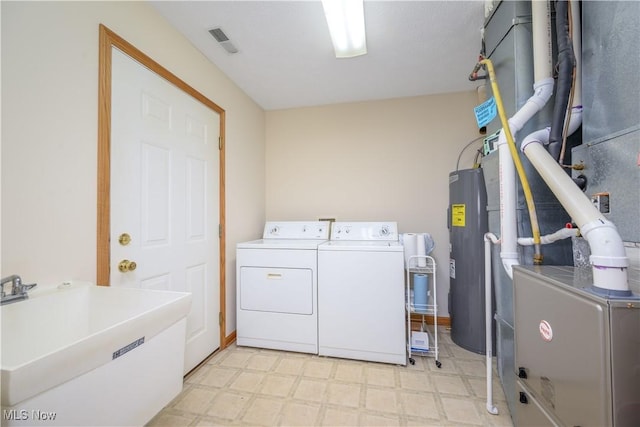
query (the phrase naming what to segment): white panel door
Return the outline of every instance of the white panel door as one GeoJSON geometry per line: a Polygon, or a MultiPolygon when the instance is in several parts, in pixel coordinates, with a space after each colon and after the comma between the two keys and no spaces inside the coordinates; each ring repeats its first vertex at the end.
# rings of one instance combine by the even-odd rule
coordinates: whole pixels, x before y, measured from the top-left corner
{"type": "Polygon", "coordinates": [[[187,319],[187,344],[185,358],[185,374],[220,346],[219,315],[220,310],[219,291],[219,114],[113,47],[112,54],[111,162],[110,285],[192,292],[192,307],[187,319]],[[123,272],[118,267],[123,260],[136,262],[136,267],[123,272]],[[129,244],[120,244],[120,237],[124,232],[132,238],[129,244]]]}

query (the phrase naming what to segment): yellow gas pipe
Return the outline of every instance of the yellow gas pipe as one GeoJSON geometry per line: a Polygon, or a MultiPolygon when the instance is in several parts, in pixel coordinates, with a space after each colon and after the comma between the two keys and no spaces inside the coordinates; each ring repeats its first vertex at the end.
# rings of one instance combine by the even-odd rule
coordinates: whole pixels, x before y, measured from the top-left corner
{"type": "Polygon", "coordinates": [[[485,58],[480,60],[475,70],[479,69],[482,65],[486,66],[489,76],[493,93],[495,98],[498,112],[500,119],[515,166],[522,185],[525,198],[529,213],[530,218],[535,251],[534,258],[534,264],[542,264],[543,257],[540,250],[541,244],[539,227],[532,193],[517,150],[504,109],[493,66],[491,60],[485,58]]]}

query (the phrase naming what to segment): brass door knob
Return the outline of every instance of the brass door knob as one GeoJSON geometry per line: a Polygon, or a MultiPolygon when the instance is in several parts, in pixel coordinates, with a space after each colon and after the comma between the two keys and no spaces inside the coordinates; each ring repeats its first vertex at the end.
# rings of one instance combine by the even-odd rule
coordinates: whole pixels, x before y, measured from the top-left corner
{"type": "Polygon", "coordinates": [[[126,233],[122,233],[119,237],[118,240],[121,245],[124,246],[128,245],[131,241],[131,237],[130,235],[126,233]]]}
{"type": "Polygon", "coordinates": [[[125,259],[121,261],[118,265],[118,267],[119,271],[124,273],[133,271],[137,268],[137,264],[133,261],[130,261],[125,259]]]}

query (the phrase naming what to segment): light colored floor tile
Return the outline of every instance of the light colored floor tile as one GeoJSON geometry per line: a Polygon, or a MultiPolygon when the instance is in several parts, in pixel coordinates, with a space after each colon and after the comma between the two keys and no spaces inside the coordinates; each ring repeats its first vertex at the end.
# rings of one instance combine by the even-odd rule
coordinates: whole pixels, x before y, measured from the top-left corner
{"type": "Polygon", "coordinates": [[[327,386],[328,383],[326,381],[322,381],[307,379],[302,379],[298,384],[293,397],[297,399],[314,402],[320,402],[324,400],[327,386]]]}
{"type": "Polygon", "coordinates": [[[451,340],[450,327],[442,327],[438,329],[440,333],[439,335],[439,339],[442,345],[443,344],[454,344],[452,338],[451,340]]]}
{"type": "Polygon", "coordinates": [[[229,387],[230,389],[239,391],[254,392],[258,391],[264,378],[265,374],[259,373],[249,372],[245,371],[240,373],[231,383],[229,387]]]}
{"type": "Polygon", "coordinates": [[[361,386],[357,384],[329,383],[327,393],[327,401],[330,403],[343,406],[347,406],[357,408],[360,402],[361,386]]]}
{"type": "Polygon", "coordinates": [[[446,375],[432,375],[431,378],[435,385],[435,389],[440,393],[453,394],[463,396],[470,396],[469,390],[460,376],[446,375]]]}
{"type": "Polygon", "coordinates": [[[295,381],[296,377],[292,376],[286,376],[273,374],[264,378],[260,393],[265,394],[272,396],[285,397],[290,394],[295,381]]]}
{"type": "Polygon", "coordinates": [[[162,426],[179,427],[183,426],[187,426],[194,421],[193,417],[186,415],[178,415],[167,412],[165,412],[157,415],[148,425],[149,427],[162,426]]]}
{"type": "Polygon", "coordinates": [[[482,425],[481,417],[473,401],[467,399],[443,397],[441,399],[447,419],[450,421],[478,425],[482,425]]]}
{"type": "Polygon", "coordinates": [[[211,367],[212,366],[208,364],[204,364],[190,372],[184,379],[185,384],[189,384],[198,383],[207,375],[211,367]]]}
{"type": "Polygon", "coordinates": [[[183,392],[152,420],[149,425],[192,426],[243,425],[260,426],[341,426],[397,425],[410,426],[443,426],[452,427],[480,425],[491,427],[513,427],[493,359],[494,378],[493,383],[494,402],[500,412],[497,416],[489,414],[485,407],[486,387],[484,377],[486,373],[484,357],[460,348],[451,342],[449,333],[444,329],[440,334],[440,368],[436,368],[435,357],[415,357],[415,365],[405,366],[322,357],[306,354],[237,346],[233,344],[213,357],[187,377],[183,392]]]}
{"type": "Polygon", "coordinates": [[[403,413],[410,416],[431,419],[439,419],[440,417],[436,402],[435,397],[432,393],[418,393],[401,391],[400,394],[400,399],[403,413]]]}
{"type": "Polygon", "coordinates": [[[209,366],[205,376],[194,376],[193,381],[198,384],[216,387],[223,387],[228,385],[234,377],[235,377],[240,373],[240,369],[217,367],[219,366],[209,366]]]}
{"type": "Polygon", "coordinates": [[[399,372],[400,376],[400,381],[402,389],[421,391],[433,391],[434,389],[430,375],[426,373],[417,372],[413,372],[404,370],[399,372]]]}
{"type": "Polygon", "coordinates": [[[485,355],[476,353],[465,349],[456,345],[450,345],[446,347],[452,356],[459,360],[484,360],[485,355]]]}
{"type": "Polygon", "coordinates": [[[384,412],[398,414],[400,409],[399,407],[395,389],[380,389],[368,388],[366,391],[365,406],[367,410],[371,411],[384,412]]]}
{"type": "Polygon", "coordinates": [[[238,351],[228,353],[227,357],[226,357],[219,362],[219,365],[229,367],[244,368],[253,354],[252,352],[248,351],[241,351],[239,348],[238,351]]]}
{"type": "Polygon", "coordinates": [[[445,373],[460,374],[457,367],[455,358],[440,358],[439,360],[441,363],[440,367],[437,367],[436,363],[434,358],[427,358],[428,361],[427,366],[427,370],[432,373],[445,373]]]}
{"type": "Polygon", "coordinates": [[[233,425],[233,421],[217,419],[218,418],[208,417],[200,417],[194,426],[195,427],[212,427],[225,426],[229,426],[233,425]]]}
{"type": "Polygon", "coordinates": [[[256,398],[249,406],[245,414],[242,418],[243,421],[252,425],[257,425],[270,426],[275,425],[278,415],[283,405],[282,401],[278,400],[263,398],[256,398]]]}
{"type": "Polygon", "coordinates": [[[301,375],[304,367],[305,359],[299,358],[293,358],[286,356],[287,357],[282,357],[276,365],[275,372],[283,374],[301,375]]]}
{"type": "Polygon", "coordinates": [[[212,404],[207,412],[207,414],[224,419],[233,420],[237,419],[246,406],[252,395],[242,393],[238,393],[227,391],[221,391],[214,399],[212,404]]]}
{"type": "Polygon", "coordinates": [[[364,383],[364,371],[363,367],[361,363],[353,362],[339,362],[336,369],[335,378],[337,380],[348,382],[364,383]]]}
{"type": "Polygon", "coordinates": [[[248,361],[246,368],[251,369],[263,371],[268,371],[272,369],[272,368],[278,360],[278,356],[271,354],[256,354],[251,357],[248,361]]]}
{"type": "Polygon", "coordinates": [[[451,350],[451,347],[455,346],[455,344],[448,344],[445,342],[442,341],[444,340],[439,339],[439,357],[441,360],[444,359],[454,357],[454,355],[451,350]]]}
{"type": "Polygon", "coordinates": [[[443,427],[444,423],[438,420],[428,420],[408,418],[406,424],[409,427],[443,427]]]}
{"type": "Polygon", "coordinates": [[[285,426],[305,426],[316,425],[320,411],[320,405],[308,404],[308,403],[286,402],[281,412],[281,416],[278,425],[285,426]]]}
{"type": "MultiPolygon", "coordinates": [[[[486,400],[486,378],[467,377],[467,381],[468,381],[475,396],[486,400]]],[[[493,393],[493,401],[505,402],[505,398],[504,393],[497,374],[494,374],[492,383],[493,393]]]]}
{"type": "Polygon", "coordinates": [[[456,363],[462,374],[479,377],[486,378],[486,368],[485,363],[481,360],[456,360],[456,363]]]}
{"type": "Polygon", "coordinates": [[[330,377],[332,369],[334,365],[333,361],[326,359],[315,359],[307,362],[305,366],[303,371],[303,375],[309,377],[327,379],[330,377]]]}
{"type": "MultiPolygon", "coordinates": [[[[220,351],[209,358],[205,364],[206,365],[210,366],[211,365],[219,365],[222,360],[227,357],[227,355],[238,350],[234,343],[228,347],[223,350],[225,351],[220,351]]],[[[196,369],[201,369],[204,367],[200,366],[202,367],[200,367],[196,369]]]]}
{"type": "Polygon", "coordinates": [[[205,389],[191,388],[182,394],[179,401],[173,407],[178,410],[195,413],[205,413],[212,402],[217,393],[217,391],[205,389]]]}
{"type": "Polygon", "coordinates": [[[428,370],[427,363],[434,362],[435,358],[413,353],[411,358],[415,362],[412,364],[408,357],[406,369],[410,371],[424,371],[428,370]]]}
{"type": "Polygon", "coordinates": [[[322,420],[321,425],[329,427],[334,426],[358,426],[359,411],[348,409],[341,409],[327,408],[327,409],[322,420]]]}
{"type": "Polygon", "coordinates": [[[514,425],[511,416],[505,403],[498,406],[499,413],[496,415],[492,415],[487,413],[485,417],[489,423],[487,425],[498,427],[511,427],[514,425]]]}
{"type": "Polygon", "coordinates": [[[492,403],[499,413],[493,414],[486,410],[487,406],[486,399],[474,399],[477,411],[482,415],[483,425],[495,427],[512,427],[513,423],[506,402],[499,402],[494,400],[492,403]]]}
{"type": "Polygon", "coordinates": [[[387,416],[368,413],[361,413],[360,416],[359,422],[361,426],[401,426],[400,420],[398,416],[387,416]]]}
{"type": "Polygon", "coordinates": [[[387,387],[395,387],[396,385],[395,371],[391,368],[387,367],[377,367],[377,365],[368,365],[366,368],[366,380],[368,385],[371,385],[387,387]]]}

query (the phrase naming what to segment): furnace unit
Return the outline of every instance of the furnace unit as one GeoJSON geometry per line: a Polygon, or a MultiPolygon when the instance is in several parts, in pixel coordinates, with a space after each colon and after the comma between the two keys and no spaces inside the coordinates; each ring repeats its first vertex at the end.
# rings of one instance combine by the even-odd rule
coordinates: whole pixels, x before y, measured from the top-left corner
{"type": "Polygon", "coordinates": [[[640,280],[632,274],[629,281],[634,294],[627,297],[611,298],[593,292],[591,270],[562,266],[522,267],[514,267],[515,359],[517,372],[516,389],[518,394],[514,421],[517,426],[550,426],[554,425],[577,426],[640,426],[640,293],[640,280]]]}

